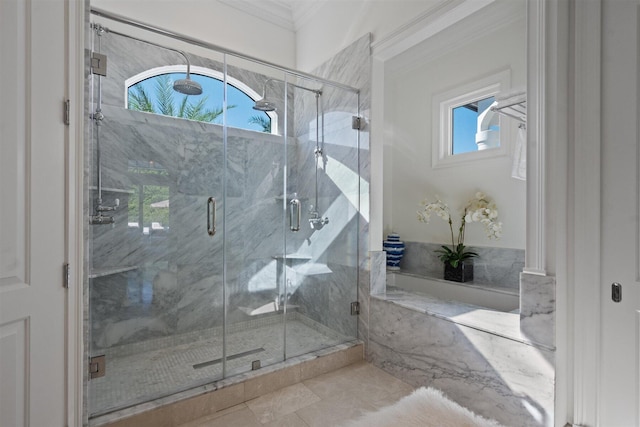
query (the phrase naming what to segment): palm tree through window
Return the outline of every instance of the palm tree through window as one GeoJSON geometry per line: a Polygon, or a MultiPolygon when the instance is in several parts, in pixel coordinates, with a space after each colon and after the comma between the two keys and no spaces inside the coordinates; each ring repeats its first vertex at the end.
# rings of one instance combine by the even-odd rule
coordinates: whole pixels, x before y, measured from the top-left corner
{"type": "MultiPolygon", "coordinates": [[[[184,78],[184,72],[165,72],[153,75],[137,81],[127,87],[127,109],[205,122],[221,124],[223,109],[224,82],[217,78],[191,72],[191,78],[203,87],[203,95],[183,95],[173,90],[173,81],[184,78]]],[[[233,85],[227,84],[227,126],[268,133],[275,133],[273,115],[252,109],[255,100],[246,93],[233,85]]]]}

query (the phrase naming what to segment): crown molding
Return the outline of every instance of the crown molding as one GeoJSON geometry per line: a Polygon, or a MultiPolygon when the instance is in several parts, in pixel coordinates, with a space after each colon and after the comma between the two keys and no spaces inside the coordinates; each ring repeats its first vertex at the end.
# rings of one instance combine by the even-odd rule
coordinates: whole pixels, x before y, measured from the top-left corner
{"type": "Polygon", "coordinates": [[[438,7],[427,10],[409,22],[372,44],[372,52],[374,57],[379,60],[386,61],[449,27],[494,2],[496,0],[445,0],[438,7]]]}
{"type": "Polygon", "coordinates": [[[317,0],[313,1],[304,1],[292,2],[291,5],[293,23],[297,32],[301,28],[314,17],[325,2],[326,4],[326,0],[317,0]]]}
{"type": "Polygon", "coordinates": [[[297,28],[294,22],[291,3],[281,0],[263,0],[257,1],[253,0],[217,0],[221,3],[233,8],[278,26],[286,30],[294,32],[297,28]]]}
{"type": "MultiPolygon", "coordinates": [[[[466,44],[478,34],[487,34],[501,29],[519,20],[526,20],[526,3],[518,1],[511,1],[492,4],[495,0],[490,0],[481,9],[475,10],[467,7],[463,9],[459,8],[454,12],[450,10],[446,13],[439,16],[435,20],[430,22],[430,28],[423,28],[424,31],[416,31],[411,34],[416,35],[412,40],[411,35],[404,33],[405,37],[400,37],[399,42],[402,46],[399,50],[396,44],[385,45],[385,40],[394,40],[395,36],[381,40],[380,44],[374,47],[374,56],[389,59],[393,56],[394,60],[388,63],[388,71],[407,70],[411,69],[414,62],[428,58],[436,58],[445,53],[458,48],[466,44]],[[447,34],[446,43],[440,38],[441,32],[448,29],[473,13],[474,19],[465,21],[465,25],[458,25],[454,31],[447,34]],[[411,55],[401,55],[409,49],[411,49],[411,55]],[[416,43],[406,44],[410,40],[416,43]]],[[[409,27],[407,31],[412,32],[415,27],[409,27]]],[[[473,0],[475,8],[479,2],[473,0]]]]}

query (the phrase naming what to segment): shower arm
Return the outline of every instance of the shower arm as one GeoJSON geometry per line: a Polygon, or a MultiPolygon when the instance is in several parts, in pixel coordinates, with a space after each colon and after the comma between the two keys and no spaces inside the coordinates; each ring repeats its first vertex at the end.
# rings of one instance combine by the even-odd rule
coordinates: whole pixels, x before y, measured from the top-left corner
{"type": "Polygon", "coordinates": [[[146,40],[133,36],[116,31],[118,30],[113,30],[103,26],[99,26],[103,31],[109,33],[128,38],[135,40],[139,42],[154,46],[159,48],[169,50],[178,53],[183,56],[186,62],[187,66],[186,75],[188,79],[190,76],[190,62],[188,57],[185,52],[178,49],[173,48],[165,46],[146,40]]]}
{"type": "Polygon", "coordinates": [[[292,86],[300,89],[308,91],[316,94],[316,96],[322,95],[322,90],[309,88],[299,85],[274,78],[268,78],[263,84],[262,98],[265,99],[266,97],[266,89],[269,82],[280,82],[285,84],[286,85],[292,86]]]}
{"type": "Polygon", "coordinates": [[[318,95],[322,95],[322,90],[318,89],[313,89],[298,85],[294,83],[286,82],[282,80],[275,78],[268,78],[263,84],[263,97],[264,97],[266,89],[266,87],[269,82],[278,82],[301,89],[314,93],[318,95]]]}

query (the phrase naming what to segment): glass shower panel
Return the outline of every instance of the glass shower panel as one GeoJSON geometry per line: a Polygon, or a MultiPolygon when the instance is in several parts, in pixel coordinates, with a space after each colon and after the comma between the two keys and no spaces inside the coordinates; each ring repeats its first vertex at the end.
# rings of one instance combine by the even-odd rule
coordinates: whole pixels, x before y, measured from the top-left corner
{"type": "Polygon", "coordinates": [[[357,316],[351,314],[351,303],[357,301],[358,266],[359,180],[358,160],[359,156],[358,131],[352,128],[352,117],[358,115],[358,94],[306,78],[291,78],[287,86],[293,97],[293,121],[294,161],[292,161],[289,188],[289,196],[301,204],[301,222],[299,231],[286,233],[286,281],[287,317],[286,354],[289,358],[357,339],[357,316]]]}
{"type": "Polygon", "coordinates": [[[88,384],[88,416],[93,418],[336,345],[357,339],[357,317],[351,314],[351,303],[357,301],[359,212],[361,190],[358,131],[352,128],[352,117],[358,115],[358,93],[273,66],[189,44],[153,33],[127,27],[103,17],[104,25],[92,24],[92,62],[107,63],[107,70],[95,69],[89,78],[85,180],[86,184],[88,337],[91,378],[88,384]]]}
{"type": "Polygon", "coordinates": [[[284,192],[287,169],[286,108],[283,73],[268,67],[227,54],[226,93],[227,98],[225,171],[226,179],[226,193],[223,214],[225,221],[225,296],[226,300],[225,347],[225,375],[228,376],[276,363],[284,360],[284,309],[279,296],[284,280],[280,266],[284,252],[284,192]]]}
{"type": "Polygon", "coordinates": [[[94,51],[109,58],[106,76],[92,75],[90,160],[87,179],[89,183],[89,274],[90,356],[106,367],[104,377],[97,374],[89,382],[89,413],[92,417],[208,383],[223,377],[223,325],[224,315],[223,270],[224,229],[219,222],[215,236],[207,232],[213,226],[213,209],[220,211],[224,195],[224,136],[221,113],[222,99],[216,99],[214,86],[224,87],[222,81],[210,82],[198,71],[211,70],[210,75],[222,77],[224,60],[223,55],[208,52],[195,55],[185,46],[176,46],[180,51],[147,43],[109,31],[94,32],[94,51]],[[188,96],[173,90],[173,82],[186,78],[185,54],[189,58],[193,80],[201,84],[205,94],[188,96]]]}

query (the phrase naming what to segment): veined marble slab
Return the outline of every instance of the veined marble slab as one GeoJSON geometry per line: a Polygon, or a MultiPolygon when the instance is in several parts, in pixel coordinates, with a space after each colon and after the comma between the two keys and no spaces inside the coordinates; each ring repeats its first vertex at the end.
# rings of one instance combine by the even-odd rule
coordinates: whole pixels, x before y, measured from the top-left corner
{"type": "Polygon", "coordinates": [[[385,301],[422,314],[436,317],[446,321],[465,326],[510,340],[552,351],[554,349],[543,343],[533,341],[520,331],[520,315],[516,313],[508,313],[454,301],[444,301],[428,295],[413,293],[389,286],[385,294],[372,295],[373,299],[385,301]]]}
{"type": "Polygon", "coordinates": [[[546,349],[464,325],[436,315],[430,315],[400,305],[401,295],[397,295],[396,304],[378,297],[372,297],[369,343],[366,357],[376,365],[416,387],[429,386],[442,390],[451,399],[483,416],[495,419],[505,425],[522,427],[539,426],[554,426],[554,352],[546,349]]]}

